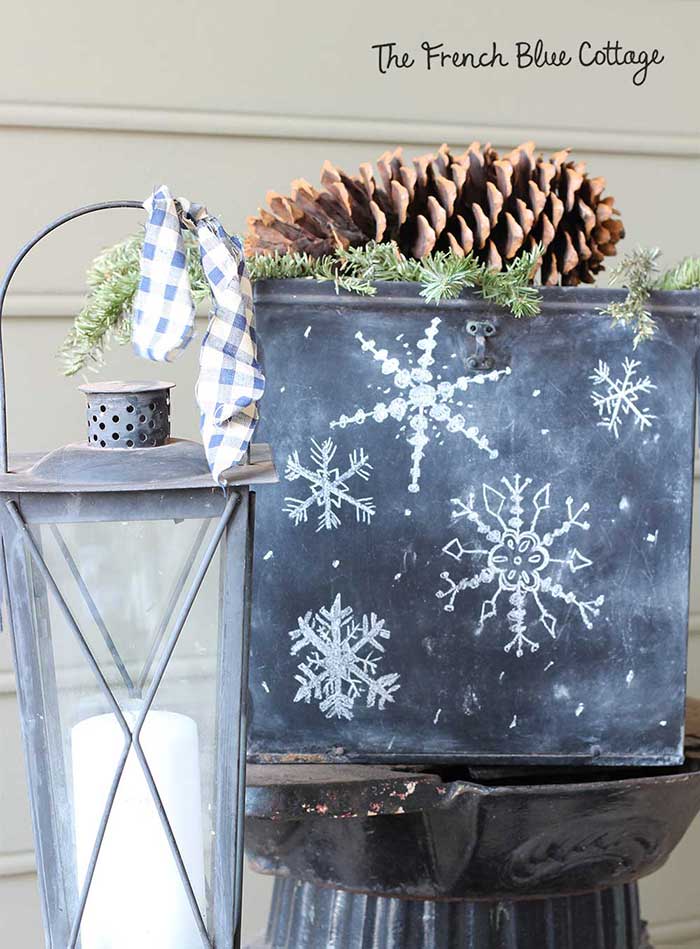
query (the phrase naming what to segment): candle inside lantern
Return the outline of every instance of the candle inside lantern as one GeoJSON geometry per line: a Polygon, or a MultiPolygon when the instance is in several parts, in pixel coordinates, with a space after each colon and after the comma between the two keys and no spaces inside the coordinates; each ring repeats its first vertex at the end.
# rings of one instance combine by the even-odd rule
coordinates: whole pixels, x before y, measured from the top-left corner
{"type": "MultiPolygon", "coordinates": [[[[132,747],[118,789],[95,870],[81,928],[81,949],[201,949],[202,943],[191,907],[145,777],[132,747]]],[[[182,714],[151,710],[146,719],[140,741],[203,916],[205,890],[198,733],[196,722],[182,714]]],[[[124,736],[114,715],[103,714],[83,720],[72,728],[72,759],[78,883],[82,887],[117,764],[124,745],[124,736]]],[[[131,728],[135,724],[136,713],[124,713],[131,728]]]]}

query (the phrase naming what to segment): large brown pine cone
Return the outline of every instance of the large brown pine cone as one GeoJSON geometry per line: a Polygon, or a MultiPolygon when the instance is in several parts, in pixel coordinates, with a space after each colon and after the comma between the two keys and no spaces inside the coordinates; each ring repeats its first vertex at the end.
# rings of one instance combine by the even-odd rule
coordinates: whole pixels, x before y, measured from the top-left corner
{"type": "Polygon", "coordinates": [[[302,179],[293,182],[290,198],[271,192],[266,196],[270,210],[261,209],[260,216],[248,218],[247,254],[305,252],[317,258],[339,247],[360,246],[370,241],[395,241],[405,257],[421,258],[437,250],[453,249],[458,255],[473,251],[477,258],[498,270],[540,241],[546,248],[541,267],[542,284],[594,282],[594,275],[604,268],[604,257],[616,254],[616,244],[625,234],[612,197],[603,197],[605,178],[588,178],[584,163],[568,160],[569,150],[557,152],[548,159],[535,155],[535,144],[527,141],[502,159],[493,148],[474,143],[461,155],[452,155],[446,144],[433,153],[405,162],[400,148],[377,159],[378,178],[369,162],[360,166],[359,175],[351,176],[326,161],[321,172],[321,190],[302,179]]]}

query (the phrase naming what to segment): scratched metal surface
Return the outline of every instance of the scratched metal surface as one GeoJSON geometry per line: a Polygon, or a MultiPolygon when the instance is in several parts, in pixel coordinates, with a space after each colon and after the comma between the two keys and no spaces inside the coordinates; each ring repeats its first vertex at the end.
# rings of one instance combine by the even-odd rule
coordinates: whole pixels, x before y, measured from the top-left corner
{"type": "Polygon", "coordinates": [[[698,300],[696,294],[659,294],[653,303],[659,330],[655,339],[633,351],[631,334],[596,313],[615,293],[588,289],[546,289],[542,315],[521,321],[471,295],[436,308],[421,303],[415,286],[385,285],[374,299],[335,296],[334,287],[289,281],[257,285],[257,319],[268,383],[258,437],[273,444],[281,482],[258,493],[252,653],[250,754],[254,760],[451,761],[654,764],[680,761],[685,683],[698,300]],[[484,342],[495,376],[466,368],[478,341],[465,330],[469,321],[492,321],[496,332],[484,342]],[[615,394],[632,385],[632,406],[615,394]]]}

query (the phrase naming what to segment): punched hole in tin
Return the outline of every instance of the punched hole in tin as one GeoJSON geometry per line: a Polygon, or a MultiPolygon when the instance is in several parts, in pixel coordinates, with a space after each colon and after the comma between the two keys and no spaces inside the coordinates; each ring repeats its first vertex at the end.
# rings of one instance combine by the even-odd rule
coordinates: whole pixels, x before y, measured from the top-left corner
{"type": "Polygon", "coordinates": [[[131,431],[134,429],[134,425],[130,423],[126,425],[126,429],[127,431],[131,431]]]}
{"type": "Polygon", "coordinates": [[[105,405],[101,405],[100,408],[100,412],[102,413],[106,412],[106,407],[105,405]]]}
{"type": "Polygon", "coordinates": [[[141,422],[142,423],[146,421],[146,416],[144,415],[140,415],[139,418],[139,422],[141,422]]]}
{"type": "Polygon", "coordinates": [[[100,446],[102,447],[106,447],[106,442],[103,440],[100,441],[100,446]]]}
{"type": "Polygon", "coordinates": [[[130,438],[126,443],[127,447],[133,447],[134,443],[130,438]]]}
{"type": "Polygon", "coordinates": [[[116,441],[117,440],[119,440],[120,435],[116,432],[115,431],[112,435],[112,439],[116,441]]]}
{"type": "Polygon", "coordinates": [[[102,430],[104,430],[106,426],[105,427],[105,423],[101,422],[100,424],[99,422],[99,428],[102,430]]]}
{"type": "Polygon", "coordinates": [[[118,423],[119,421],[119,417],[118,415],[114,415],[112,416],[112,420],[114,423],[118,423]]]}
{"type": "Polygon", "coordinates": [[[147,439],[147,437],[145,433],[141,433],[139,437],[140,439],[140,441],[145,442],[147,439]]]}
{"type": "Polygon", "coordinates": [[[129,413],[133,413],[134,411],[134,406],[130,404],[129,404],[126,409],[127,412],[129,413]]]}
{"type": "Polygon", "coordinates": [[[155,408],[155,405],[152,401],[150,404],[149,402],[149,408],[152,412],[155,408]]]}

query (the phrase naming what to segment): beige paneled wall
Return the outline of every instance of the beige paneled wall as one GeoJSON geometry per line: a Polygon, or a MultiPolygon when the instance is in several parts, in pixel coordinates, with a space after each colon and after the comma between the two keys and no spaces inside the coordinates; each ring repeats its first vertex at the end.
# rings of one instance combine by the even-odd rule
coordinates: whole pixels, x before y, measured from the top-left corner
{"type": "MultiPolygon", "coordinates": [[[[343,10],[315,0],[239,4],[185,0],[126,0],[111,9],[88,0],[59,4],[30,0],[3,11],[3,54],[0,58],[0,152],[4,177],[0,263],[7,261],[21,242],[52,217],[72,207],[102,199],[141,198],[155,185],[166,181],[175,191],[207,202],[234,229],[241,229],[268,189],[284,190],[295,176],[315,181],[325,157],[351,168],[399,142],[418,152],[446,140],[459,148],[475,137],[507,148],[528,137],[548,150],[571,144],[595,174],[605,174],[627,224],[627,243],[660,244],[669,262],[698,247],[700,121],[696,101],[700,4],[694,0],[590,2],[548,15],[516,2],[449,0],[430,8],[414,0],[399,7],[361,1],[343,10]],[[370,44],[393,41],[415,50],[423,39],[469,49],[484,49],[495,39],[503,49],[541,36],[551,48],[618,38],[634,48],[661,47],[667,60],[637,89],[626,72],[611,69],[439,71],[378,75],[370,44]]],[[[139,214],[123,211],[82,219],[47,240],[18,274],[6,322],[11,446],[35,450],[81,436],[81,402],[72,382],[60,377],[54,355],[82,298],[84,265],[100,248],[138,225],[139,214]]],[[[0,633],[0,932],[12,949],[35,949],[42,943],[8,637],[0,633]]],[[[695,852],[700,848],[700,826],[696,826],[665,869],[644,884],[645,910],[654,922],[657,946],[700,948],[700,886],[695,852]]],[[[196,416],[191,391],[196,369],[195,348],[179,363],[160,372],[179,383],[173,402],[180,434],[196,435],[196,416]]],[[[265,879],[249,878],[246,903],[249,935],[261,926],[270,887],[265,879]]],[[[693,587],[690,689],[700,696],[700,582],[693,587]]],[[[103,376],[131,376],[140,371],[127,349],[111,352],[103,376]]],[[[700,564],[696,537],[694,578],[700,564]]]]}

